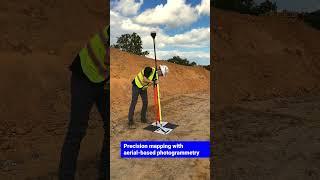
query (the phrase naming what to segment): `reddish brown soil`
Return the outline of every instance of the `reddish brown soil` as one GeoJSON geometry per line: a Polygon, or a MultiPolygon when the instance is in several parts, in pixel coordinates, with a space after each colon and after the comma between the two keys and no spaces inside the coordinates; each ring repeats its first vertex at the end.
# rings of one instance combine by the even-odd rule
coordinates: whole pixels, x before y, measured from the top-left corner
{"type": "Polygon", "coordinates": [[[215,96],[214,101],[217,106],[229,105],[242,100],[253,100],[301,95],[308,93],[317,93],[320,89],[320,50],[319,46],[320,36],[320,32],[306,25],[301,21],[278,17],[259,17],[218,10],[214,10],[214,15],[210,22],[217,25],[217,30],[214,34],[212,44],[214,55],[213,65],[214,73],[211,77],[216,81],[212,84],[215,88],[215,96]]]}
{"type": "Polygon", "coordinates": [[[298,179],[320,179],[320,160],[318,151],[320,143],[319,137],[320,127],[319,121],[320,113],[320,50],[319,46],[320,32],[304,24],[303,22],[281,17],[259,17],[224,11],[214,10],[214,17],[210,21],[217,24],[218,28],[213,36],[214,58],[213,64],[214,73],[211,78],[215,83],[211,83],[214,94],[211,103],[215,108],[215,114],[212,114],[211,124],[213,128],[215,145],[212,150],[214,157],[212,163],[212,174],[214,179],[218,180],[223,179],[254,179],[279,179],[283,180],[298,179]]]}

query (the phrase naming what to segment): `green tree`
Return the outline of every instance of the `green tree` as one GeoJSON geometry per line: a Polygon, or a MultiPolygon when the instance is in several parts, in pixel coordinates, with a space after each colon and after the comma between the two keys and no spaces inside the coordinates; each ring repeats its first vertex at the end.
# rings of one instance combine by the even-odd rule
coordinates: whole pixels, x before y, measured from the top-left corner
{"type": "Polygon", "coordinates": [[[242,13],[256,15],[263,14],[272,11],[276,11],[277,9],[277,7],[276,2],[272,2],[269,0],[267,0],[263,2],[259,5],[256,4],[254,0],[215,0],[215,5],[212,6],[222,9],[230,10],[242,13]]]}
{"type": "Polygon", "coordinates": [[[255,4],[254,0],[240,0],[239,10],[238,8],[238,10],[242,13],[251,13],[252,9],[254,8],[255,4]]]}
{"type": "Polygon", "coordinates": [[[190,63],[191,66],[196,66],[197,65],[196,62],[192,61],[194,62],[190,63]]]}
{"type": "Polygon", "coordinates": [[[214,3],[215,3],[214,6],[218,8],[229,10],[237,10],[239,9],[241,2],[240,4],[240,0],[215,0],[214,3]]]}
{"type": "Polygon", "coordinates": [[[304,21],[311,26],[319,30],[320,30],[320,10],[317,10],[317,11],[310,13],[305,14],[304,17],[304,21]]]}
{"type": "Polygon", "coordinates": [[[184,59],[178,56],[174,56],[166,61],[177,64],[189,66],[193,66],[198,65],[194,62],[190,63],[185,57],[184,59]]]}
{"type": "Polygon", "coordinates": [[[277,10],[277,6],[275,2],[274,3],[269,0],[267,0],[265,1],[260,4],[258,10],[259,8],[259,13],[262,14],[269,12],[275,11],[277,10]]]}
{"type": "Polygon", "coordinates": [[[150,53],[147,51],[142,51],[142,41],[140,37],[137,33],[133,32],[135,33],[129,34],[124,34],[117,38],[117,40],[116,44],[112,45],[112,47],[120,49],[120,50],[128,52],[134,54],[144,56],[148,55],[150,53]]]}
{"type": "Polygon", "coordinates": [[[211,66],[209,65],[204,65],[206,66],[201,66],[204,68],[208,70],[209,71],[211,71],[210,67],[211,69],[211,66]]]}

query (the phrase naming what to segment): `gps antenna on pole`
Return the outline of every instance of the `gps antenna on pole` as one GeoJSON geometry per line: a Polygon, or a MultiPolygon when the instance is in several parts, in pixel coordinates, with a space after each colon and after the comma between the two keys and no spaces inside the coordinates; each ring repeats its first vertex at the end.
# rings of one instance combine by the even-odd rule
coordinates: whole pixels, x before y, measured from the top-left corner
{"type": "Polygon", "coordinates": [[[157,64],[156,55],[155,42],[156,33],[157,32],[153,31],[152,30],[151,35],[153,39],[154,49],[155,63],[155,68],[157,68],[157,64]]]}

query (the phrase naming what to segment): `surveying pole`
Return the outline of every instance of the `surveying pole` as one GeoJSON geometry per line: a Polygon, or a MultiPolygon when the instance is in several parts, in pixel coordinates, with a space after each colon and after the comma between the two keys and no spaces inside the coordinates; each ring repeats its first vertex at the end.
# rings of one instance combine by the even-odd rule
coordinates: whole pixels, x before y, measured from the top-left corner
{"type": "MultiPolygon", "coordinates": [[[[161,124],[162,118],[161,114],[161,110],[160,97],[159,84],[155,84],[154,87],[154,99],[155,105],[156,121],[156,126],[159,121],[160,126],[161,124]]],[[[153,39],[154,48],[155,64],[156,75],[157,79],[159,79],[157,71],[158,70],[157,65],[156,53],[155,42],[156,33],[157,32],[153,31],[152,30],[151,35],[153,39]]]]}

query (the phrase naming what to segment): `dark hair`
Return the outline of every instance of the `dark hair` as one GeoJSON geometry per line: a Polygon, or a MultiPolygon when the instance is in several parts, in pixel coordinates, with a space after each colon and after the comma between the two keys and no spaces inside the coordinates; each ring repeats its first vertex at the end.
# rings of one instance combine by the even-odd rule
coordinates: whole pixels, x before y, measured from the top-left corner
{"type": "Polygon", "coordinates": [[[145,67],[144,72],[144,76],[148,78],[151,74],[152,72],[152,68],[150,67],[145,67]]]}

